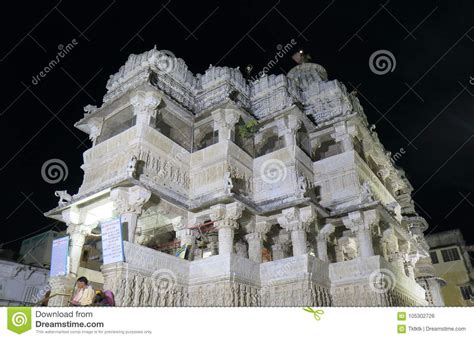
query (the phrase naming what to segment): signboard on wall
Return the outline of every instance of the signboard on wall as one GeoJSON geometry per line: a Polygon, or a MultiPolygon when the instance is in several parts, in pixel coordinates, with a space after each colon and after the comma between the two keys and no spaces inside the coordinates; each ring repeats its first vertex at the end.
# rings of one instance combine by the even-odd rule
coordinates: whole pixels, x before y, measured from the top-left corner
{"type": "Polygon", "coordinates": [[[69,243],[69,235],[64,237],[53,240],[52,245],[52,249],[50,271],[50,277],[58,276],[62,276],[67,275],[68,271],[68,265],[69,243]]]}
{"type": "Polygon", "coordinates": [[[122,236],[122,227],[120,218],[116,218],[111,220],[100,223],[101,227],[102,239],[103,264],[107,264],[124,261],[123,245],[122,236]]]}

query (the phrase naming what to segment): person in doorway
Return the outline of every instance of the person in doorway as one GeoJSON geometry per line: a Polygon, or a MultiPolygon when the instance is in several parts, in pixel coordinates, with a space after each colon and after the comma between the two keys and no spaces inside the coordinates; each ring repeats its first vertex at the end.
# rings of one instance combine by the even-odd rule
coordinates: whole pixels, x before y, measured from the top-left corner
{"type": "Polygon", "coordinates": [[[76,286],[76,292],[71,302],[70,303],[75,306],[88,306],[93,304],[95,295],[94,289],[90,286],[88,281],[86,277],[81,277],[77,279],[76,286]]]}

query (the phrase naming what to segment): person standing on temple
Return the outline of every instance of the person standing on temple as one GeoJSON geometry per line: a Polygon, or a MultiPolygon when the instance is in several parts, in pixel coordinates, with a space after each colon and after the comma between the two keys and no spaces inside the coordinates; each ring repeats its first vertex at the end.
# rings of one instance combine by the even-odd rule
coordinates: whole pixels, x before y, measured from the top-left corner
{"type": "Polygon", "coordinates": [[[77,286],[76,293],[70,303],[74,306],[88,306],[93,304],[95,295],[94,289],[90,286],[87,278],[85,277],[81,277],[77,279],[76,286],[77,286]]]}

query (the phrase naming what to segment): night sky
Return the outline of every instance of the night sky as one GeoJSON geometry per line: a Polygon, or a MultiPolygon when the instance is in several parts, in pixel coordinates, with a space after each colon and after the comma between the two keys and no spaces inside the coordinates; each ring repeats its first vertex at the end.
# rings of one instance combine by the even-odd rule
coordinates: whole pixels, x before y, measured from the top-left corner
{"type": "MultiPolygon", "coordinates": [[[[56,225],[42,214],[58,205],[53,191],[66,189],[75,195],[82,181],[82,153],[91,145],[87,135],[72,126],[84,115],[83,107],[89,104],[100,106],[108,77],[117,71],[131,53],[138,54],[154,48],[170,50],[177,56],[183,58],[193,73],[203,73],[211,64],[244,68],[248,64],[254,65],[254,75],[274,58],[279,46],[295,41],[294,53],[301,48],[312,56],[312,60],[326,68],[330,79],[336,78],[345,83],[349,91],[356,89],[370,123],[374,124],[382,142],[392,154],[398,153],[396,164],[404,169],[413,186],[417,210],[430,224],[430,233],[459,227],[469,242],[474,243],[473,219],[474,127],[473,123],[474,69],[474,5],[472,0],[458,1],[267,1],[108,1],[38,1],[9,3],[13,7],[1,13],[0,27],[2,36],[0,69],[3,82],[0,108],[1,148],[0,180],[2,184],[1,229],[0,243],[5,243],[5,247],[18,248],[23,236],[53,228],[64,229],[64,225],[56,225]],[[61,159],[67,168],[67,178],[57,183],[47,183],[40,172],[44,164],[51,159],[61,159]],[[389,51],[393,56],[391,69],[378,76],[369,67],[370,56],[381,50],[389,51]],[[72,42],[74,38],[77,43],[46,76],[37,81],[32,81],[58,54],[60,48],[72,42]]],[[[295,64],[288,53],[269,73],[276,74],[289,71],[295,64]]]]}

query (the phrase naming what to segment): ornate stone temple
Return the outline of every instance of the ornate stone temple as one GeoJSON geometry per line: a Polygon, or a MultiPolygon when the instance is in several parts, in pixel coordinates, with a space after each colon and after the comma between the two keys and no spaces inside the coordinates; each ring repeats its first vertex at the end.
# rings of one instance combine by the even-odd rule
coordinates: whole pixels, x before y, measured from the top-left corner
{"type": "MultiPolygon", "coordinates": [[[[118,306],[388,306],[443,305],[440,289],[441,283],[434,272],[423,233],[428,223],[415,212],[411,194],[413,189],[402,170],[396,167],[366,117],[357,97],[338,80],[329,80],[325,68],[315,63],[300,63],[286,75],[267,75],[256,81],[248,81],[237,68],[211,66],[203,75],[191,73],[183,60],[156,49],[137,55],[131,55],[118,72],[110,77],[101,107],[86,105],[84,117],[74,125],[90,136],[92,147],[83,153],[84,180],[76,195],[61,191],[59,205],[45,215],[68,224],[69,239],[69,275],[51,278],[52,293],[70,293],[84,260],[84,248],[90,238],[100,239],[100,222],[120,215],[123,229],[124,262],[96,266],[105,288],[114,291],[118,306]],[[184,258],[175,254],[184,245],[188,252],[184,258]]],[[[67,297],[51,298],[51,305],[64,305],[67,297]]]]}

